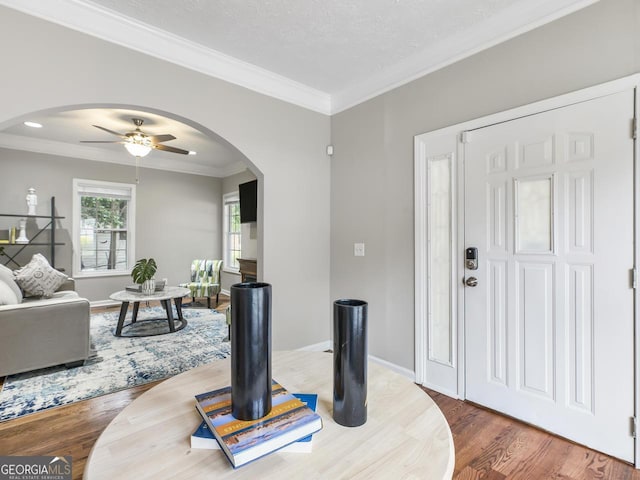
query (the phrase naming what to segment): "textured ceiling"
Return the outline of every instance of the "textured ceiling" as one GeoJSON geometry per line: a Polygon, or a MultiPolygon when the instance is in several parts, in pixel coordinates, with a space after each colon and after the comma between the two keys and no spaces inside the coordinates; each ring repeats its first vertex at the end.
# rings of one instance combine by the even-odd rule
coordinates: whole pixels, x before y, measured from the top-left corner
{"type": "Polygon", "coordinates": [[[254,0],[232,1],[210,0],[92,0],[93,2],[163,30],[266,69],[325,92],[334,93],[400,62],[512,8],[520,8],[533,0],[302,0],[254,0]]]}
{"type": "MultiPolygon", "coordinates": [[[[474,53],[596,2],[595,0],[226,0],[0,0],[1,4],[130,48],[325,114],[336,113],[474,53]]],[[[132,114],[147,119],[147,133],[173,133],[177,138],[172,145],[199,152],[196,157],[153,151],[145,161],[149,166],[215,176],[225,176],[239,171],[243,165],[241,156],[211,136],[205,135],[180,122],[148,113],[104,109],[67,112],[29,119],[46,124],[46,130],[26,129],[20,122],[0,133],[0,146],[19,148],[41,141],[41,150],[50,152],[62,145],[70,145],[68,155],[127,164],[130,160],[119,145],[85,146],[78,143],[80,139],[100,139],[107,135],[90,126],[95,123],[117,131],[126,131],[132,114]]]]}

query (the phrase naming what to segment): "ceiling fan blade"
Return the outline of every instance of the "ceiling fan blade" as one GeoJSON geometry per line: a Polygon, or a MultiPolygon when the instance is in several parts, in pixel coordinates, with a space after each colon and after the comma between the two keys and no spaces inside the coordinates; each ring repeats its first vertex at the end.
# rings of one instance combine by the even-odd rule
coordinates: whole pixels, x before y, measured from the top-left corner
{"type": "Polygon", "coordinates": [[[168,146],[160,144],[156,144],[152,146],[154,147],[153,148],[164,151],[181,154],[189,154],[189,151],[178,148],[168,146]]]}
{"type": "Polygon", "coordinates": [[[95,127],[109,133],[120,137],[124,137],[125,135],[122,134],[97,125],[92,125],[95,127]]]}
{"type": "Polygon", "coordinates": [[[164,142],[176,139],[176,137],[170,134],[164,134],[162,135],[149,135],[148,137],[153,143],[157,143],[164,142]]]}
{"type": "Polygon", "coordinates": [[[111,143],[120,144],[124,142],[120,141],[80,141],[80,143],[111,143]]]}

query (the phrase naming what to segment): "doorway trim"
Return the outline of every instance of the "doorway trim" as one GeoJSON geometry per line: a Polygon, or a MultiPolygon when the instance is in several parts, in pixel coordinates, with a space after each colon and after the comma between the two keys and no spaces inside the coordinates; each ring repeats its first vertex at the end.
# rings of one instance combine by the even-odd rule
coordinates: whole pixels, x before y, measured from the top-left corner
{"type": "MultiPolygon", "coordinates": [[[[559,108],[624,91],[635,90],[635,117],[640,116],[640,73],[626,77],[461,123],[414,136],[414,180],[415,316],[415,379],[417,383],[454,398],[465,399],[465,360],[464,339],[465,331],[463,278],[464,274],[464,260],[460,254],[465,249],[464,210],[464,166],[465,142],[469,141],[476,129],[559,108]],[[450,209],[451,227],[452,265],[451,312],[449,330],[452,339],[453,361],[443,369],[440,365],[436,365],[437,374],[428,374],[435,371],[430,343],[429,312],[431,299],[428,279],[430,275],[429,256],[429,233],[428,214],[430,197],[428,171],[428,162],[435,155],[441,155],[442,151],[435,151],[433,145],[443,145],[443,141],[449,146],[448,151],[453,160],[453,176],[450,209]]],[[[638,164],[640,153],[637,121],[635,126],[630,125],[630,134],[634,127],[636,131],[634,146],[634,265],[636,272],[640,265],[639,213],[640,209],[640,174],[638,164]]],[[[634,364],[635,416],[636,422],[635,431],[638,431],[637,420],[640,414],[640,334],[636,332],[634,340],[635,353],[634,364]]],[[[634,331],[640,333],[640,287],[634,290],[634,331]]],[[[635,450],[635,467],[640,468],[640,442],[636,441],[635,450]]]]}

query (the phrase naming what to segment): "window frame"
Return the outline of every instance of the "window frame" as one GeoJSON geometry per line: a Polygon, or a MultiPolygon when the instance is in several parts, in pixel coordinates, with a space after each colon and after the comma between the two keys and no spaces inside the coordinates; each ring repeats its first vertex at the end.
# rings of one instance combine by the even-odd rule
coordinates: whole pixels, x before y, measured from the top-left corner
{"type": "Polygon", "coordinates": [[[73,277],[78,278],[87,278],[121,276],[129,276],[135,263],[135,236],[136,185],[132,184],[73,178],[72,214],[72,240],[73,248],[72,263],[73,277]],[[81,250],[80,246],[81,222],[81,206],[80,197],[93,194],[97,196],[110,194],[115,197],[124,198],[128,200],[126,233],[127,231],[127,264],[125,269],[81,271],[81,250]]]}
{"type": "Polygon", "coordinates": [[[242,228],[236,233],[230,232],[229,225],[230,227],[229,214],[229,205],[237,203],[239,207],[239,191],[223,194],[223,256],[223,271],[236,274],[240,273],[240,266],[235,267],[231,265],[231,252],[230,247],[232,243],[230,240],[230,235],[238,235],[240,246],[240,254],[241,256],[242,234],[242,228]]]}

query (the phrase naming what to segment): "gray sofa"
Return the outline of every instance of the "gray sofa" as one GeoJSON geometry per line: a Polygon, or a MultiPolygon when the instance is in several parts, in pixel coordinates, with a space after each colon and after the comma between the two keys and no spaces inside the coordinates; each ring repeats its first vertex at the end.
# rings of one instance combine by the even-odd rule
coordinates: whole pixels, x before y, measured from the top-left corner
{"type": "Polygon", "coordinates": [[[80,297],[74,290],[75,285],[73,279],[68,279],[50,298],[28,297],[23,299],[21,303],[13,305],[0,305],[0,377],[12,374],[63,364],[74,366],[81,364],[88,358],[90,350],[90,337],[89,328],[90,324],[89,301],[80,297]]]}

